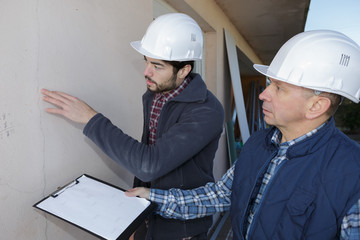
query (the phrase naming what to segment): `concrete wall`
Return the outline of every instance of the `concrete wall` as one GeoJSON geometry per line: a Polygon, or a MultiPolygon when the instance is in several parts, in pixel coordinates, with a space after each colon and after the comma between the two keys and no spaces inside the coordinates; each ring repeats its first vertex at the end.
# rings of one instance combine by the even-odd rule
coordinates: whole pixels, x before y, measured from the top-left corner
{"type": "MultiPolygon", "coordinates": [[[[32,205],[55,190],[58,186],[68,182],[85,173],[125,188],[131,187],[133,176],[106,156],[90,141],[82,133],[82,126],[43,112],[48,105],[41,100],[40,88],[45,88],[67,92],[84,100],[97,110],[107,116],[118,126],[131,136],[140,139],[142,128],[142,115],[141,96],[145,90],[145,84],[143,78],[143,58],[129,46],[129,41],[140,40],[153,16],[153,2],[145,0],[128,1],[123,0],[0,0],[0,151],[1,155],[0,182],[0,231],[2,239],[56,239],[97,239],[89,234],[53,217],[34,209],[32,205]]],[[[204,65],[205,69],[205,81],[209,88],[223,104],[228,118],[230,117],[230,80],[225,55],[223,28],[227,28],[235,37],[238,47],[246,53],[251,60],[259,62],[256,56],[212,0],[168,0],[169,5],[179,11],[187,13],[199,21],[205,33],[206,44],[204,65]]],[[[215,160],[214,176],[219,179],[228,167],[225,130],[221,137],[215,160]]]]}
{"type": "Polygon", "coordinates": [[[96,239],[89,234],[55,218],[34,209],[32,205],[53,191],[59,186],[85,173],[125,188],[131,186],[133,176],[107,157],[91,142],[82,135],[82,125],[73,124],[64,119],[45,113],[46,104],[42,102],[39,90],[43,88],[68,92],[83,99],[97,110],[103,113],[128,134],[139,140],[142,128],[142,115],[141,96],[145,89],[143,77],[143,57],[131,48],[128,42],[140,39],[148,25],[152,20],[152,1],[142,0],[130,1],[122,0],[0,0],[0,130],[0,211],[0,227],[1,239],[34,239],[38,240],[47,239],[96,239]]]}

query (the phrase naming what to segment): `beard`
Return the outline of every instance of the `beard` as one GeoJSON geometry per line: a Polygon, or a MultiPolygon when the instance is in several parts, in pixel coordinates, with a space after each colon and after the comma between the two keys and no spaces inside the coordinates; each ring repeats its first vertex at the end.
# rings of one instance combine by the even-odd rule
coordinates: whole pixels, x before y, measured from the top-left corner
{"type": "Polygon", "coordinates": [[[153,80],[150,78],[146,76],[145,75],[145,79],[151,82],[152,82],[155,87],[155,89],[151,89],[151,87],[149,86],[146,87],[152,92],[155,93],[167,92],[175,89],[177,86],[176,87],[177,74],[173,74],[170,79],[169,79],[163,83],[158,83],[153,80]]]}

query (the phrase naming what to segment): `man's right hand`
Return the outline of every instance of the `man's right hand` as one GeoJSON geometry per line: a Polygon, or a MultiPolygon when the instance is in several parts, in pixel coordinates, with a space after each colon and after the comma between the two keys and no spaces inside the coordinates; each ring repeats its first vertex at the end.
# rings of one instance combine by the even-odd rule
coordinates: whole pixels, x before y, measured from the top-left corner
{"type": "Polygon", "coordinates": [[[139,187],[135,187],[137,188],[130,189],[125,192],[126,196],[131,197],[139,197],[149,199],[150,195],[150,190],[149,188],[139,187]]]}
{"type": "Polygon", "coordinates": [[[52,104],[59,108],[47,108],[45,112],[61,115],[75,122],[86,124],[91,118],[98,113],[87,104],[83,101],[75,97],[65,93],[61,92],[54,91],[50,91],[46,89],[42,89],[41,92],[43,95],[44,93],[43,100],[52,104]]]}

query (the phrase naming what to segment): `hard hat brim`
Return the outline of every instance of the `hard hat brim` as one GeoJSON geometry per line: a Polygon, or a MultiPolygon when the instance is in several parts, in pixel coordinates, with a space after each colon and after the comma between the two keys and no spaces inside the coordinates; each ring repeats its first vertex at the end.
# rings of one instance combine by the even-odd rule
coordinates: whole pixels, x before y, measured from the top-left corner
{"type": "Polygon", "coordinates": [[[136,50],[136,51],[145,56],[156,59],[163,60],[167,60],[169,59],[164,59],[151,53],[142,47],[141,41],[134,41],[129,44],[136,50]]]}
{"type": "Polygon", "coordinates": [[[255,70],[256,70],[260,73],[267,76],[267,75],[268,68],[269,66],[258,64],[254,64],[253,66],[255,70]]]}
{"type": "MultiPolygon", "coordinates": [[[[285,82],[288,82],[287,79],[284,79],[277,76],[268,70],[269,68],[269,66],[265,65],[258,64],[254,64],[253,66],[255,70],[256,70],[260,73],[270,78],[285,82]]],[[[291,84],[293,84],[292,82],[291,84]]],[[[296,85],[295,83],[294,85],[296,85]]]]}
{"type": "Polygon", "coordinates": [[[195,57],[191,58],[178,58],[176,59],[168,58],[161,56],[160,56],[153,54],[142,47],[142,45],[141,41],[132,41],[134,42],[130,42],[130,44],[136,51],[145,56],[151,58],[160,60],[171,61],[199,61],[203,58],[200,57],[198,58],[195,57]]]}
{"type": "Polygon", "coordinates": [[[305,86],[289,82],[285,79],[280,78],[268,71],[269,66],[258,64],[254,64],[253,66],[255,70],[256,70],[260,73],[270,78],[284,82],[297,86],[298,86],[310,89],[332,93],[341,95],[347,98],[356,103],[359,103],[359,99],[355,98],[351,95],[343,91],[334,91],[331,89],[330,88],[326,89],[323,86],[322,88],[314,86],[305,85],[305,86]]]}

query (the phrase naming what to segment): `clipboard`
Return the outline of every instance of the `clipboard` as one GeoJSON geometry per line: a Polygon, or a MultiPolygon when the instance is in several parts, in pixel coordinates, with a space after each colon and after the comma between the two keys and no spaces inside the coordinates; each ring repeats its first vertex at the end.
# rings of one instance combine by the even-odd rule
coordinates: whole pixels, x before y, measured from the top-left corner
{"type": "Polygon", "coordinates": [[[125,196],[125,190],[103,181],[95,178],[84,173],[73,181],[58,189],[51,194],[32,206],[76,226],[102,239],[117,240],[128,240],[131,235],[140,225],[156,208],[156,204],[142,198],[125,196]]]}

